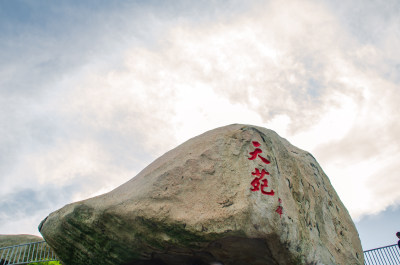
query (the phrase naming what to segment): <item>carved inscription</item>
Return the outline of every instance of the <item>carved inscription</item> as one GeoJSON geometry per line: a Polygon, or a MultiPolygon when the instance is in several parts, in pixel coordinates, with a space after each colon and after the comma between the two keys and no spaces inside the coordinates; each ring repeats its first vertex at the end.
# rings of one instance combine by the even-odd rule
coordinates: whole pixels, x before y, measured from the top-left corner
{"type": "MultiPolygon", "coordinates": [[[[260,191],[262,194],[270,196],[274,196],[275,194],[274,190],[273,189],[269,189],[267,176],[270,176],[270,174],[266,169],[262,168],[255,168],[253,173],[252,171],[251,174],[256,177],[250,182],[251,186],[253,186],[249,189],[254,192],[260,191]]],[[[262,149],[260,148],[261,144],[257,141],[253,141],[252,143],[255,148],[255,150],[251,152],[249,152],[250,157],[247,158],[250,160],[254,160],[258,158],[264,163],[268,165],[269,164],[271,163],[268,159],[260,155],[261,154],[263,153],[262,149]]],[[[279,214],[281,218],[283,211],[282,202],[280,198],[278,198],[279,205],[275,211],[275,212],[279,214]]]]}

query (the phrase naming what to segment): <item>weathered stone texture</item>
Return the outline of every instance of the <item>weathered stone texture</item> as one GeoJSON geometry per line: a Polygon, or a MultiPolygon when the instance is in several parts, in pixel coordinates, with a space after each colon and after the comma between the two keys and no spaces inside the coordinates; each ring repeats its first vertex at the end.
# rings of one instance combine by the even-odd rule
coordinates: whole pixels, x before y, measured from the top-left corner
{"type": "Polygon", "coordinates": [[[66,265],[114,264],[208,264],[218,261],[225,265],[292,264],[364,264],[363,253],[357,231],[347,211],[320,166],[311,154],[295,147],[271,130],[247,125],[231,125],[207,132],[188,141],[160,157],[132,179],[109,193],[90,199],[70,204],[50,214],[43,224],[41,234],[66,265]],[[274,197],[251,190],[256,168],[268,171],[271,175],[265,175],[269,185],[263,191],[275,191],[274,197]],[[260,142],[261,155],[272,163],[266,164],[259,158],[248,160],[256,147],[252,142],[260,142]],[[280,204],[283,208],[281,217],[276,211],[280,204]]]}

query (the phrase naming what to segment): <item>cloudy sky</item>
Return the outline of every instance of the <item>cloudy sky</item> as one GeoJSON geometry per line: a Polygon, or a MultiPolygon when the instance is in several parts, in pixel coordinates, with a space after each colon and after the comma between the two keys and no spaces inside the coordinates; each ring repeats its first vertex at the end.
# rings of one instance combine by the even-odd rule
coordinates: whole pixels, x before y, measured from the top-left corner
{"type": "Polygon", "coordinates": [[[127,181],[160,155],[188,139],[210,129],[234,123],[252,124],[272,129],[295,145],[312,153],[324,169],[355,222],[365,250],[396,243],[395,232],[400,230],[400,184],[398,175],[400,171],[400,109],[400,3],[396,0],[377,1],[371,0],[335,1],[300,0],[248,1],[231,0],[163,1],[85,1],[0,1],[0,234],[21,233],[37,234],[37,224],[51,212],[68,203],[106,192],[127,181]]]}

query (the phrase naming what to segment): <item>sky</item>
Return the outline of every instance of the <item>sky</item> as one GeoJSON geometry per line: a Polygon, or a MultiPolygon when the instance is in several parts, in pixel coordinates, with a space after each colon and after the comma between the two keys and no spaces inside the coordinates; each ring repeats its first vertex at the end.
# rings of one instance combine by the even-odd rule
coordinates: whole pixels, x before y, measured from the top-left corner
{"type": "Polygon", "coordinates": [[[234,123],[251,124],[272,129],[298,147],[311,152],[323,168],[356,224],[364,250],[397,243],[395,233],[400,230],[400,191],[399,187],[400,157],[400,109],[400,1],[353,0],[340,2],[332,0],[262,0],[132,1],[85,1],[15,0],[0,3],[0,234],[38,233],[37,226],[44,217],[66,204],[107,192],[129,180],[155,159],[185,141],[208,130],[234,123]]]}

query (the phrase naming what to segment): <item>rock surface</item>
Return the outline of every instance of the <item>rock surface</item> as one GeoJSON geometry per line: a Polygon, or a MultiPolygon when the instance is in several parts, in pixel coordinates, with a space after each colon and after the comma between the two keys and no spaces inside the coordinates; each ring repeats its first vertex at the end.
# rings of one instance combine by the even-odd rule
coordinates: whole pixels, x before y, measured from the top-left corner
{"type": "Polygon", "coordinates": [[[39,236],[24,234],[20,234],[10,235],[0,234],[0,248],[5,247],[22,244],[27,243],[43,241],[43,238],[39,237],[39,236]]]}
{"type": "Polygon", "coordinates": [[[42,235],[66,265],[95,264],[163,264],[172,265],[220,263],[226,265],[240,265],[343,264],[364,264],[363,253],[357,231],[347,211],[320,166],[311,154],[295,147],[272,131],[259,127],[235,124],[209,131],[186,142],[157,159],[131,180],[106,194],[68,205],[50,214],[40,225],[42,235]]]}

